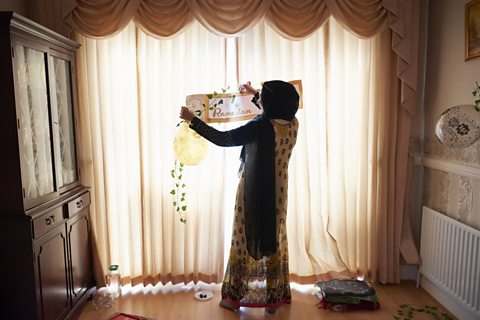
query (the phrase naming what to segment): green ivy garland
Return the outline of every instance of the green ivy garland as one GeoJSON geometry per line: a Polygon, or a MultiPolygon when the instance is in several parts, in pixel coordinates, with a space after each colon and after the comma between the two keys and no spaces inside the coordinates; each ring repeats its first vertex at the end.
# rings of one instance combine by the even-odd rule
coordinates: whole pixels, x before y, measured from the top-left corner
{"type": "Polygon", "coordinates": [[[426,305],[423,307],[419,307],[413,306],[406,304],[401,304],[397,310],[397,314],[392,317],[396,320],[408,320],[413,319],[414,312],[418,312],[422,313],[424,312],[431,315],[433,319],[449,320],[453,320],[452,316],[446,313],[440,312],[436,306],[430,306],[426,305]]]}
{"type": "MultiPolygon", "coordinates": [[[[187,211],[188,207],[187,202],[187,198],[186,185],[183,180],[185,165],[175,158],[174,164],[174,168],[170,172],[171,176],[174,181],[174,186],[170,192],[173,197],[173,204],[175,211],[179,214],[180,218],[180,222],[185,224],[187,221],[187,211]]],[[[220,100],[208,106],[208,109],[211,110],[224,103],[223,99],[220,100]]],[[[215,91],[211,94],[207,94],[207,98],[210,100],[218,96],[220,94],[215,91]]],[[[203,110],[196,110],[195,112],[197,117],[201,117],[203,110]]],[[[184,123],[189,123],[185,120],[181,120],[176,126],[177,127],[184,123]]],[[[229,87],[225,88],[222,88],[222,94],[227,93],[226,92],[229,87]]],[[[204,110],[207,108],[205,104],[202,104],[204,110]]],[[[235,97],[234,95],[231,97],[235,97]]]]}
{"type": "Polygon", "coordinates": [[[184,169],[184,164],[179,161],[176,158],[174,164],[174,169],[171,170],[171,175],[174,180],[175,187],[171,190],[170,194],[174,196],[173,205],[176,211],[180,217],[180,222],[186,223],[186,213],[187,208],[186,199],[186,184],[182,182],[183,173],[184,169]]]}

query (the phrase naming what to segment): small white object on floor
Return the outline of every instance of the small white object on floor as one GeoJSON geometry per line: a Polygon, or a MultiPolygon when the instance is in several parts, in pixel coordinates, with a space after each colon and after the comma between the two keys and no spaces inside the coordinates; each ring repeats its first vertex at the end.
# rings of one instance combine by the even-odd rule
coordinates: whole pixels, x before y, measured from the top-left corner
{"type": "Polygon", "coordinates": [[[195,299],[202,301],[206,301],[210,300],[213,296],[213,293],[209,291],[199,291],[194,294],[195,299]]]}

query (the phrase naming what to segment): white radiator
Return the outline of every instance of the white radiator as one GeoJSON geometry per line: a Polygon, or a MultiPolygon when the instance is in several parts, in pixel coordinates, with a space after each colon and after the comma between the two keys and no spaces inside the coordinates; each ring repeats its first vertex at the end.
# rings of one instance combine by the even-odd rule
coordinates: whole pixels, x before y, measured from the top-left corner
{"type": "Polygon", "coordinates": [[[465,320],[472,319],[480,319],[480,231],[466,225],[427,207],[423,207],[420,256],[422,260],[419,281],[422,287],[460,319],[465,320]]]}

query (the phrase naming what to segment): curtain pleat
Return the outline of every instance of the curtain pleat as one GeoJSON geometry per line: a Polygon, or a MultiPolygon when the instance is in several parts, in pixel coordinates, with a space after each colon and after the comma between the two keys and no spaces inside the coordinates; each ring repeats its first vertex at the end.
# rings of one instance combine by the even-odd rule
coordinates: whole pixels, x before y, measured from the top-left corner
{"type": "Polygon", "coordinates": [[[123,30],[132,19],[143,0],[77,0],[77,5],[66,17],[67,23],[71,24],[74,29],[87,36],[95,38],[104,38],[113,36],[123,30]]]}
{"type": "Polygon", "coordinates": [[[153,37],[160,38],[170,38],[182,31],[193,21],[193,16],[187,5],[186,1],[180,1],[174,0],[166,1],[144,0],[141,3],[134,17],[135,23],[146,33],[153,37]]]}
{"type": "Polygon", "coordinates": [[[254,0],[233,0],[227,1],[205,0],[187,0],[190,9],[197,20],[199,21],[209,30],[220,35],[234,35],[248,29],[258,21],[263,16],[273,0],[266,0],[262,1],[254,0]]]}
{"type": "Polygon", "coordinates": [[[324,0],[326,1],[331,12],[335,19],[356,35],[366,38],[371,37],[376,34],[385,29],[389,11],[383,6],[383,0],[371,0],[367,1],[361,0],[324,0]]]}
{"type": "Polygon", "coordinates": [[[308,37],[325,23],[330,14],[325,1],[320,1],[310,0],[306,1],[298,0],[277,0],[272,3],[266,15],[267,22],[280,34],[285,38],[298,40],[308,37]]]}

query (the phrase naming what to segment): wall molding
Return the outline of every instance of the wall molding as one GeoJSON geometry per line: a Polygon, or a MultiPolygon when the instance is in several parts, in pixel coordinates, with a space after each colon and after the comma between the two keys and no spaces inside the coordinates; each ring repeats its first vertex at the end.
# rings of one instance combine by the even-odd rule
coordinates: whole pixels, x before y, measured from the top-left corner
{"type": "Polygon", "coordinates": [[[458,163],[427,157],[423,157],[422,162],[423,166],[428,168],[442,171],[458,175],[467,176],[474,177],[472,178],[480,179],[480,167],[476,167],[464,165],[458,163]]]}

